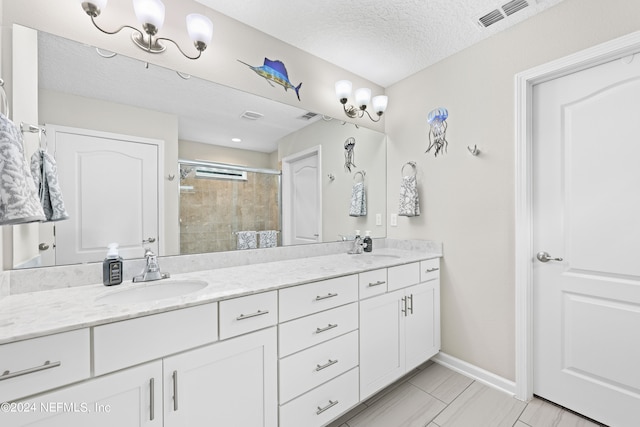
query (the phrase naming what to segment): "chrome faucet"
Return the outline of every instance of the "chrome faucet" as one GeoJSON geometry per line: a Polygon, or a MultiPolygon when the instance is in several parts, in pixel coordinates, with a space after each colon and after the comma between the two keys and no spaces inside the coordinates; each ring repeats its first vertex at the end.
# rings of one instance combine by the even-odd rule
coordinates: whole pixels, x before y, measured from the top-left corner
{"type": "Polygon", "coordinates": [[[146,265],[144,269],[140,275],[133,277],[133,282],[138,282],[151,281],[163,279],[171,277],[169,273],[161,273],[157,257],[148,247],[145,250],[144,256],[146,259],[146,265]]]}
{"type": "Polygon", "coordinates": [[[346,253],[350,254],[362,254],[363,252],[363,241],[360,235],[356,235],[353,241],[353,245],[351,249],[346,253]]]}

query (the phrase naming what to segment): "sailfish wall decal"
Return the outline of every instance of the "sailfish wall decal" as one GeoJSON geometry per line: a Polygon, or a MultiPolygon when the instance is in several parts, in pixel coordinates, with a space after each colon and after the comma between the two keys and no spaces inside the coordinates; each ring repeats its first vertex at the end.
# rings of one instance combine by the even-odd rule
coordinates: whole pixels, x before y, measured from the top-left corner
{"type": "Polygon", "coordinates": [[[265,79],[269,84],[273,86],[272,82],[283,86],[285,90],[292,89],[294,90],[299,101],[300,101],[300,96],[299,91],[301,87],[302,83],[297,86],[295,86],[290,82],[286,68],[283,62],[278,60],[273,61],[265,57],[263,66],[253,66],[245,62],[238,60],[242,64],[246,65],[259,75],[265,79]]]}

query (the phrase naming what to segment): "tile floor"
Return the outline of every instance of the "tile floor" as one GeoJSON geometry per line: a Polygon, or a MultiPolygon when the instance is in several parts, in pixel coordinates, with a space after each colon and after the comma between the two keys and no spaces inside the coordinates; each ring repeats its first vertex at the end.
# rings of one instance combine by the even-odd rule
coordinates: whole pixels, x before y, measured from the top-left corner
{"type": "Polygon", "coordinates": [[[332,423],[327,427],[596,427],[600,425],[537,398],[528,403],[522,402],[502,392],[475,381],[438,364],[429,362],[393,385],[365,401],[332,423]]]}

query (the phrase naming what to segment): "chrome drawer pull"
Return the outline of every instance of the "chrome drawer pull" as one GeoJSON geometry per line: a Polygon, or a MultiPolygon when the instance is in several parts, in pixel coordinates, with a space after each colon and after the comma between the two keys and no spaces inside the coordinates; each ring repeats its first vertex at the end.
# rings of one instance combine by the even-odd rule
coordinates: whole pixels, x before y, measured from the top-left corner
{"type": "Polygon", "coordinates": [[[317,296],[315,300],[318,301],[334,297],[338,296],[338,293],[328,293],[327,295],[323,296],[317,296]]]}
{"type": "Polygon", "coordinates": [[[153,421],[155,417],[155,401],[154,403],[155,398],[154,381],[155,383],[154,378],[151,378],[150,381],[150,421],[153,421]]]}
{"type": "Polygon", "coordinates": [[[53,362],[53,363],[48,360],[42,365],[37,367],[29,368],[24,370],[11,373],[9,370],[4,371],[2,375],[0,375],[0,381],[6,380],[20,376],[25,375],[57,367],[61,366],[61,361],[53,362]]]}
{"type": "Polygon", "coordinates": [[[329,359],[327,363],[323,365],[319,365],[319,363],[315,369],[315,371],[317,371],[318,372],[331,366],[337,363],[338,363],[338,359],[334,360],[329,359]]]}
{"type": "Polygon", "coordinates": [[[316,413],[318,415],[319,415],[331,408],[339,403],[338,400],[333,401],[329,400],[329,404],[323,408],[319,407],[319,406],[317,407],[318,409],[316,413]]]}
{"type": "Polygon", "coordinates": [[[410,311],[410,314],[413,314],[413,294],[409,294],[411,295],[408,298],[408,299],[411,303],[412,304],[408,307],[408,311],[410,311]]]}
{"type": "Polygon", "coordinates": [[[178,375],[177,371],[173,371],[173,376],[172,374],[173,380],[173,395],[174,393],[173,400],[173,410],[176,411],[178,410],[178,375]]]}
{"type": "Polygon", "coordinates": [[[334,328],[338,327],[338,324],[328,324],[328,326],[323,328],[317,328],[316,331],[317,334],[324,332],[325,332],[334,328]]]}
{"type": "Polygon", "coordinates": [[[369,282],[371,283],[368,284],[369,287],[373,287],[385,284],[387,282],[383,281],[378,281],[374,283],[369,282]]]}
{"type": "Polygon", "coordinates": [[[402,300],[402,305],[401,312],[404,313],[405,318],[407,315],[407,297],[405,296],[406,297],[402,297],[401,302],[402,300]]]}
{"type": "Polygon", "coordinates": [[[250,314],[246,315],[242,314],[235,319],[238,320],[242,320],[258,316],[265,315],[269,313],[269,310],[263,310],[265,311],[259,310],[257,312],[250,314]]]}
{"type": "Polygon", "coordinates": [[[440,270],[438,269],[440,268],[430,268],[426,270],[426,273],[430,273],[436,271],[440,270]]]}

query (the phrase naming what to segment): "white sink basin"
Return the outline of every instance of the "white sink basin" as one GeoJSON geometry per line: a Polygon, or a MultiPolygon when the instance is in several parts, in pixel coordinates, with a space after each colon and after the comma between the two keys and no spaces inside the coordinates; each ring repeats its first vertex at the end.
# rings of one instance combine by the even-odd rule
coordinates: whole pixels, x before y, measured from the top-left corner
{"type": "Polygon", "coordinates": [[[96,298],[96,302],[106,304],[133,303],[158,300],[185,295],[194,292],[201,290],[207,286],[207,282],[198,280],[161,280],[163,281],[151,282],[144,284],[135,284],[125,290],[112,292],[96,298]]]}
{"type": "Polygon", "coordinates": [[[382,259],[397,259],[401,257],[397,255],[375,254],[363,254],[363,256],[367,258],[382,259]]]}

